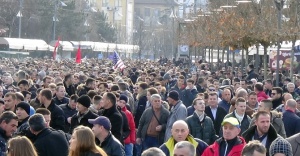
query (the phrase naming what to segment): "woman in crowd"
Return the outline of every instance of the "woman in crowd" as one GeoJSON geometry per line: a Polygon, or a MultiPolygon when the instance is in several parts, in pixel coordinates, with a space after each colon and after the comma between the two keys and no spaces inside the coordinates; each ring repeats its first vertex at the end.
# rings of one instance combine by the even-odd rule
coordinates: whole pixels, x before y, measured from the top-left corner
{"type": "Polygon", "coordinates": [[[78,127],[74,129],[72,136],[69,142],[70,142],[69,156],[107,156],[107,154],[99,147],[95,144],[95,138],[94,134],[90,128],[85,126],[78,126],[78,127]]]}
{"type": "Polygon", "coordinates": [[[18,136],[13,138],[8,141],[7,156],[38,156],[38,155],[33,145],[29,139],[27,137],[23,136],[18,136]]]}

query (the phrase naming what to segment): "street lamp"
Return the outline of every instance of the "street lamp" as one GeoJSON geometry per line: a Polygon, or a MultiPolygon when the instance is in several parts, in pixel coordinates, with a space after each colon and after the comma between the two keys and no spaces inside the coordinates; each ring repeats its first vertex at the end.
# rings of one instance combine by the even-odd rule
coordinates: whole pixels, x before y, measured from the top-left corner
{"type": "Polygon", "coordinates": [[[23,1],[24,0],[20,0],[20,5],[19,3],[20,7],[19,5],[20,8],[19,11],[17,15],[18,18],[19,16],[19,33],[18,37],[21,38],[21,29],[22,15],[23,1]]]}
{"type": "Polygon", "coordinates": [[[56,22],[58,22],[59,21],[57,17],[57,10],[59,6],[66,7],[64,6],[68,6],[63,2],[58,0],[56,0],[54,7],[54,11],[53,22],[53,40],[56,40],[56,22]]]}
{"type": "Polygon", "coordinates": [[[279,33],[281,29],[281,23],[282,11],[285,1],[286,0],[274,0],[276,7],[278,11],[278,36],[277,47],[277,51],[276,64],[277,62],[276,71],[276,86],[279,86],[279,59],[280,49],[281,45],[280,47],[280,41],[281,43],[279,33]]]}

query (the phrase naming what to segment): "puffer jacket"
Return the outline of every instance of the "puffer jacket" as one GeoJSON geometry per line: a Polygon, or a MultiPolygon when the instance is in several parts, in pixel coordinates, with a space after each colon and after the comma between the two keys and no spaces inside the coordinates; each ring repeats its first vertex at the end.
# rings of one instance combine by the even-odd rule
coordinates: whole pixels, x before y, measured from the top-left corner
{"type": "Polygon", "coordinates": [[[202,140],[208,144],[211,145],[218,137],[215,132],[213,122],[210,117],[209,117],[204,114],[204,117],[202,121],[200,121],[198,115],[194,112],[192,116],[187,117],[186,122],[188,125],[190,132],[190,133],[194,138],[198,138],[202,140]]]}
{"type": "Polygon", "coordinates": [[[107,155],[112,156],[125,156],[124,146],[121,144],[119,140],[114,137],[111,133],[109,133],[105,140],[102,142],[101,142],[99,146],[105,151],[107,155]]]}
{"type": "MultiPolygon", "coordinates": [[[[270,112],[271,114],[271,123],[275,130],[276,130],[277,134],[279,134],[281,137],[286,138],[286,133],[283,121],[282,120],[282,113],[280,113],[276,111],[272,111],[270,112]]],[[[250,125],[248,126],[250,127],[254,125],[255,121],[254,117],[251,121],[250,125]]]]}

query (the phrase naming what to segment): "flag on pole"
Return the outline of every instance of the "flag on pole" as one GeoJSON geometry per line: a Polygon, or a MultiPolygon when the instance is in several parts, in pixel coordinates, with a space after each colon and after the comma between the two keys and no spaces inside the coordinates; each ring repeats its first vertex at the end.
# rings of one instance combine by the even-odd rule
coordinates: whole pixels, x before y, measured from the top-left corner
{"type": "Polygon", "coordinates": [[[76,63],[80,64],[81,62],[81,50],[80,43],[79,45],[76,56],[76,63]]]}
{"type": "Polygon", "coordinates": [[[59,48],[60,43],[60,39],[59,36],[55,44],[53,54],[53,60],[56,60],[57,50],[58,46],[59,48]]]}
{"type": "Polygon", "coordinates": [[[113,57],[113,61],[114,69],[120,68],[122,70],[126,67],[121,59],[116,51],[114,51],[113,57]]]}

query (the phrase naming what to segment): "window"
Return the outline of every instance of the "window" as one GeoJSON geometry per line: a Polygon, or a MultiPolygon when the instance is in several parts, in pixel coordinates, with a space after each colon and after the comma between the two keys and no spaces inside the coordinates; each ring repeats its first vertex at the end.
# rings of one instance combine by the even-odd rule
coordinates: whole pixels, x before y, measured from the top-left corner
{"type": "Polygon", "coordinates": [[[107,7],[109,3],[109,0],[102,0],[102,7],[107,7]]]}
{"type": "Polygon", "coordinates": [[[160,9],[155,9],[154,11],[154,15],[155,17],[159,17],[160,15],[160,9]]]}
{"type": "Polygon", "coordinates": [[[135,11],[136,15],[140,16],[140,8],[135,8],[135,11]]]}

